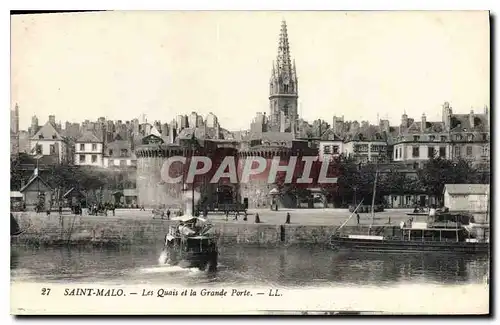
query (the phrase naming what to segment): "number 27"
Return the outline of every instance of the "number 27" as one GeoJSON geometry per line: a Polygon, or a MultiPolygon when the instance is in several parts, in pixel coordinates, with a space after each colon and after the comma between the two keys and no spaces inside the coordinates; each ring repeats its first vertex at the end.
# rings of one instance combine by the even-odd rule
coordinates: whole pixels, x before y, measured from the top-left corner
{"type": "Polygon", "coordinates": [[[42,288],[41,293],[41,295],[47,295],[47,297],[50,293],[51,289],[49,288],[42,288]]]}

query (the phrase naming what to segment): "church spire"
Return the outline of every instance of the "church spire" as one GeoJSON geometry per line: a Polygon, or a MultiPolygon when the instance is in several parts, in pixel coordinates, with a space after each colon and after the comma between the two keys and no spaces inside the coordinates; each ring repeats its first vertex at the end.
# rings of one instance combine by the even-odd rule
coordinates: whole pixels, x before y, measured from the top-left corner
{"type": "Polygon", "coordinates": [[[291,58],[287,26],[286,22],[282,20],[278,44],[278,53],[271,72],[270,87],[270,94],[269,98],[270,102],[270,119],[269,123],[271,131],[292,132],[295,128],[298,116],[297,111],[298,85],[295,63],[291,58]]]}
{"type": "Polygon", "coordinates": [[[279,39],[277,59],[277,65],[280,73],[287,73],[291,74],[291,63],[289,43],[288,36],[286,21],[283,19],[281,26],[280,34],[279,39]]]}

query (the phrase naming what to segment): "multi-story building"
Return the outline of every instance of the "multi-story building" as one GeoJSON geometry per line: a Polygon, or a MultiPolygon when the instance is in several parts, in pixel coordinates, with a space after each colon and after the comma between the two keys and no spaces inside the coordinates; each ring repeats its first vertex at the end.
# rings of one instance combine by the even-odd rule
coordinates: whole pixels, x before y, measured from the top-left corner
{"type": "Polygon", "coordinates": [[[57,130],[55,124],[50,120],[38,130],[35,135],[30,138],[30,153],[33,155],[51,156],[54,157],[54,160],[60,163],[67,161],[67,152],[66,148],[67,144],[65,140],[57,130]]]}
{"type": "Polygon", "coordinates": [[[483,163],[489,164],[489,116],[486,108],[484,114],[475,114],[473,110],[468,114],[453,114],[452,109],[447,101],[442,106],[442,121],[432,122],[427,121],[425,114],[421,116],[421,122],[416,122],[403,113],[398,135],[394,137],[394,141],[393,160],[397,162],[412,162],[419,166],[432,157],[440,157],[446,159],[455,159],[460,158],[468,160],[474,164],[483,163]]]}
{"type": "Polygon", "coordinates": [[[75,141],[75,152],[74,165],[80,165],[103,167],[103,141],[99,138],[91,131],[85,131],[81,137],[75,141]]]}
{"type": "Polygon", "coordinates": [[[135,155],[132,150],[130,141],[124,140],[118,138],[111,142],[106,145],[104,156],[103,166],[107,168],[123,168],[127,167],[136,166],[136,159],[135,155]]]}
{"type": "Polygon", "coordinates": [[[318,151],[320,161],[330,161],[334,158],[338,157],[344,153],[344,143],[343,138],[339,135],[335,133],[333,127],[324,132],[319,142],[319,146],[318,151]]]}

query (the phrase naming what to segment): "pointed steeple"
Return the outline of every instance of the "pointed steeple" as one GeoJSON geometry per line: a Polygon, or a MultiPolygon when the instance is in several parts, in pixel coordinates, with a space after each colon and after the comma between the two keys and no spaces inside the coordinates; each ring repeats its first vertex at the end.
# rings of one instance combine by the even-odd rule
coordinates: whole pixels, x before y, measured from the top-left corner
{"type": "Polygon", "coordinates": [[[269,86],[270,92],[269,96],[270,104],[270,109],[269,122],[270,130],[285,132],[291,132],[295,125],[298,117],[297,111],[298,83],[295,65],[295,61],[291,61],[290,48],[286,21],[282,20],[278,43],[278,50],[276,60],[273,64],[269,86]]]}
{"type": "Polygon", "coordinates": [[[280,34],[279,39],[277,59],[277,65],[280,73],[287,73],[291,74],[291,63],[289,43],[288,36],[286,21],[283,19],[281,26],[280,34]]]}

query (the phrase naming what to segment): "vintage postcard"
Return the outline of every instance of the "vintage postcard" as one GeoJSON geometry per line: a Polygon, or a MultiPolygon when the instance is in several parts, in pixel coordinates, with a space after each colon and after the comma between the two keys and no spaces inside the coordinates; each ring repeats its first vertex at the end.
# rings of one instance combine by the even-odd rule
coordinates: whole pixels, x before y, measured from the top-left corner
{"type": "Polygon", "coordinates": [[[486,11],[114,11],[106,12],[19,14],[11,15],[10,226],[11,315],[173,315],[200,314],[237,315],[365,315],[382,314],[411,315],[490,314],[490,14],[486,11]]]}

